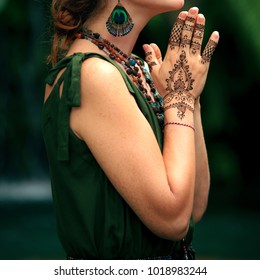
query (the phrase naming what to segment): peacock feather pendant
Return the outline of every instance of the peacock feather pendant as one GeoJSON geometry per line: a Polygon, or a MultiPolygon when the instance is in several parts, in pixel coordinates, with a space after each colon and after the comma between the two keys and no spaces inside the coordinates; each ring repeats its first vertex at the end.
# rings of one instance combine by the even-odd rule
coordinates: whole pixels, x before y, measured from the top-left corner
{"type": "Polygon", "coordinates": [[[132,19],[129,14],[120,2],[120,0],[118,0],[118,3],[113,10],[106,23],[106,26],[109,33],[116,37],[124,36],[126,35],[133,29],[134,23],[132,19]]]}

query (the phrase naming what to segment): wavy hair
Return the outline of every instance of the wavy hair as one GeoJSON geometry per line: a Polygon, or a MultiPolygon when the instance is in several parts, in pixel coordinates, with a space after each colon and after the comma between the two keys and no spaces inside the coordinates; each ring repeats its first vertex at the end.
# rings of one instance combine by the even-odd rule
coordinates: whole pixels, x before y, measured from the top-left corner
{"type": "Polygon", "coordinates": [[[54,65],[63,57],[65,56],[71,43],[75,40],[75,34],[82,29],[84,23],[92,16],[97,12],[98,8],[105,4],[105,0],[53,0],[51,7],[51,13],[53,21],[54,33],[51,52],[49,56],[48,61],[54,65]]]}

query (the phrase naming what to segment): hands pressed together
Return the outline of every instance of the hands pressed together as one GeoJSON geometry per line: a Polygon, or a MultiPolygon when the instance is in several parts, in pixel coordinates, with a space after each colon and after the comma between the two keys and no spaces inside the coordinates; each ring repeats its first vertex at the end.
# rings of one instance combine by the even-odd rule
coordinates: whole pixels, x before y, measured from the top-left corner
{"type": "MultiPolygon", "coordinates": [[[[145,44],[143,47],[145,52],[146,60],[148,64],[155,84],[164,101],[164,109],[166,110],[170,108],[183,106],[193,112],[195,100],[200,96],[204,88],[211,58],[218,43],[219,39],[219,35],[216,31],[212,33],[203,51],[202,50],[202,44],[204,35],[205,23],[205,17],[199,13],[199,9],[195,7],[187,11],[180,12],[171,32],[167,51],[163,60],[162,55],[160,50],[156,44],[145,44]]],[[[178,116],[182,119],[181,115],[178,116]]]]}

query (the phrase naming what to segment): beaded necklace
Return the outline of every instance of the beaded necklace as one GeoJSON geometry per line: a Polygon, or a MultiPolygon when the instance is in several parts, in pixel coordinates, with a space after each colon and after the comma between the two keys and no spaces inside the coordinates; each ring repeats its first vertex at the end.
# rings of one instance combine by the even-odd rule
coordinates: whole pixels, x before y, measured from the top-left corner
{"type": "Polygon", "coordinates": [[[111,59],[117,62],[122,65],[124,69],[128,76],[130,76],[137,87],[142,93],[152,108],[158,120],[161,127],[163,127],[164,121],[164,117],[163,100],[155,87],[151,77],[148,70],[145,68],[144,63],[132,55],[128,56],[117,47],[106,39],[105,39],[98,33],[94,33],[89,30],[77,34],[76,37],[79,39],[84,39],[88,40],[97,46],[101,50],[105,52],[109,57],[111,59]],[[154,98],[154,102],[145,87],[144,88],[142,77],[140,70],[144,76],[146,81],[150,88],[150,90],[154,98]]]}

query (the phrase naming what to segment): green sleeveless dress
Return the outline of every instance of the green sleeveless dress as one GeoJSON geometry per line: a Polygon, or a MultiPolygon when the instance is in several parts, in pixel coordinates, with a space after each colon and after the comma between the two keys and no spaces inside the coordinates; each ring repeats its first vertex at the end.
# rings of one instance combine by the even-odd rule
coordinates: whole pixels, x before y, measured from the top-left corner
{"type": "MultiPolygon", "coordinates": [[[[112,60],[104,56],[93,53],[76,53],[71,56],[63,58],[55,67],[50,70],[46,80],[47,84],[53,85],[61,69],[66,68],[54,87],[50,95],[43,106],[42,115],[42,129],[49,163],[53,200],[59,238],[67,256],[77,259],[137,259],[156,258],[160,256],[175,256],[181,258],[180,253],[182,249],[181,242],[165,240],[155,235],[145,226],[115,189],[96,161],[87,145],[75,135],[69,126],[69,117],[71,108],[80,106],[80,79],[82,62],[91,57],[98,57],[114,64],[120,72],[130,92],[134,97],[140,109],[151,126],[161,149],[163,141],[163,135],[157,119],[151,107],[141,93],[121,68],[112,60]],[[59,91],[63,82],[63,91],[60,98],[59,91]]],[[[192,220],[190,229],[185,242],[189,245],[192,239],[193,225],[192,220]]]]}

